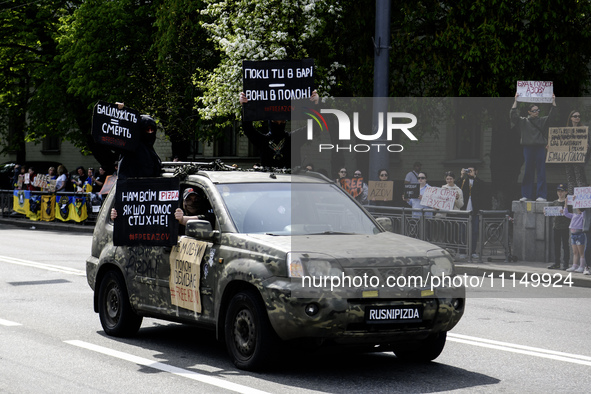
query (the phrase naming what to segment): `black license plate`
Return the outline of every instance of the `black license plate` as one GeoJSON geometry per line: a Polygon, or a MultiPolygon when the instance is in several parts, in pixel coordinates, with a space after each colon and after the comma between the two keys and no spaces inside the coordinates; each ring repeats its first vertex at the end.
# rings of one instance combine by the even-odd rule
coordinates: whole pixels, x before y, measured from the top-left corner
{"type": "Polygon", "coordinates": [[[416,305],[414,306],[402,306],[380,307],[367,307],[365,311],[365,319],[366,323],[372,323],[376,324],[383,323],[394,323],[398,322],[403,323],[421,322],[423,317],[423,309],[422,305],[416,305]]]}

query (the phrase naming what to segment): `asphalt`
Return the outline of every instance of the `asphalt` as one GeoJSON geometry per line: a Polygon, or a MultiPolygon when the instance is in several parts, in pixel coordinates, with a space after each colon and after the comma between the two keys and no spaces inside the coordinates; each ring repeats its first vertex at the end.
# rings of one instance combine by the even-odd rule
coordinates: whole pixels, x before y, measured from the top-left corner
{"type": "MultiPolygon", "coordinates": [[[[482,261],[468,261],[458,260],[455,262],[456,268],[456,272],[460,275],[487,277],[491,274],[496,278],[503,277],[506,279],[513,275],[519,282],[522,278],[539,281],[543,274],[549,274],[543,278],[552,278],[553,283],[557,277],[554,275],[559,274],[566,278],[569,273],[561,270],[551,270],[547,268],[551,263],[526,261],[504,262],[502,256],[491,256],[491,261],[487,261],[489,256],[483,256],[482,261]]],[[[0,228],[6,225],[10,225],[35,230],[45,230],[84,233],[92,234],[94,230],[94,223],[82,223],[51,221],[53,222],[32,221],[23,217],[0,217],[0,228]]],[[[591,275],[584,275],[581,273],[571,273],[570,278],[573,287],[580,287],[591,288],[591,275]]]]}

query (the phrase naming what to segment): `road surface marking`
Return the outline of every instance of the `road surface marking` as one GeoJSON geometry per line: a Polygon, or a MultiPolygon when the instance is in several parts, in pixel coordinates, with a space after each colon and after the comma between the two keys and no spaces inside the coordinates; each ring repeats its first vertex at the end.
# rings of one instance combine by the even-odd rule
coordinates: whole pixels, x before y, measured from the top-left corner
{"type": "Polygon", "coordinates": [[[231,382],[218,378],[158,362],[111,349],[86,342],[77,340],[64,341],[64,342],[75,346],[107,355],[137,364],[145,366],[204,383],[240,393],[266,394],[266,392],[231,382]]]}
{"type": "Polygon", "coordinates": [[[591,357],[587,356],[568,353],[527,346],[492,340],[453,333],[448,333],[447,339],[455,342],[468,344],[487,348],[500,350],[527,355],[567,362],[589,366],[591,366],[591,357]]]}
{"type": "Polygon", "coordinates": [[[6,320],[2,319],[0,319],[0,325],[11,327],[9,326],[18,326],[22,325],[22,324],[6,320]]]}
{"type": "Polygon", "coordinates": [[[86,272],[81,270],[76,269],[67,267],[35,262],[31,261],[14,258],[6,256],[0,256],[0,261],[12,264],[26,266],[43,269],[50,271],[58,272],[75,275],[82,276],[86,276],[86,272]]]}

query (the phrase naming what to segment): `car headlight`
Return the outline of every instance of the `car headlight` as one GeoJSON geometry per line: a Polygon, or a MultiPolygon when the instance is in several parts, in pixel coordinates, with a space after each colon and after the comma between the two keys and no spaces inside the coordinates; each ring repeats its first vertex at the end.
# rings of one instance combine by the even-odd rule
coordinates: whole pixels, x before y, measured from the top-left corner
{"type": "Polygon", "coordinates": [[[287,260],[288,276],[294,278],[301,278],[305,276],[315,277],[336,276],[340,277],[343,273],[343,271],[339,264],[327,255],[302,253],[288,252],[287,255],[287,260]]]}
{"type": "Polygon", "coordinates": [[[448,253],[442,250],[436,251],[431,251],[427,254],[431,263],[430,271],[432,276],[448,276],[453,274],[454,270],[454,266],[451,257],[448,253]]]}

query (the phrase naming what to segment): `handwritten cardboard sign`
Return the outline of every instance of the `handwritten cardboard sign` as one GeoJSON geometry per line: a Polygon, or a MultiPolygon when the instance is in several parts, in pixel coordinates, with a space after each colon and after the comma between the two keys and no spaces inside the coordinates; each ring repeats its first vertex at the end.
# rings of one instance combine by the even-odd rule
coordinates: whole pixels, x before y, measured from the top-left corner
{"type": "Polygon", "coordinates": [[[573,208],[587,208],[591,207],[591,187],[575,187],[574,190],[573,204],[573,208]]]}
{"type": "Polygon", "coordinates": [[[108,175],[105,180],[99,194],[104,195],[108,194],[112,188],[116,185],[117,180],[117,176],[115,175],[108,175]]]}
{"type": "Polygon", "coordinates": [[[553,94],[553,81],[517,81],[517,92],[519,95],[516,100],[519,102],[540,103],[551,103],[553,94]]]}
{"type": "Polygon", "coordinates": [[[243,120],[247,121],[262,120],[285,120],[290,119],[292,110],[292,100],[301,100],[310,98],[314,89],[314,59],[297,60],[243,61],[243,90],[248,100],[243,106],[243,120]]]}
{"type": "Polygon", "coordinates": [[[200,266],[208,243],[182,236],[177,245],[172,248],[170,256],[170,275],[169,282],[171,297],[171,304],[176,305],[182,308],[191,310],[197,313],[201,313],[202,308],[199,289],[200,279],[200,266]]]}
{"type": "Polygon", "coordinates": [[[355,178],[343,178],[339,179],[340,184],[343,189],[352,196],[356,197],[363,193],[363,177],[357,177],[355,178]]]}
{"type": "Polygon", "coordinates": [[[428,206],[436,209],[447,210],[452,210],[456,199],[456,191],[446,188],[441,188],[428,186],[423,194],[421,201],[421,205],[428,206]]]}
{"type": "Polygon", "coordinates": [[[371,201],[393,201],[393,181],[369,181],[368,186],[368,199],[371,201]]]}
{"type": "Polygon", "coordinates": [[[564,208],[565,207],[559,206],[547,206],[545,207],[544,208],[544,216],[561,216],[563,215],[562,212],[564,208]]]}
{"type": "Polygon", "coordinates": [[[549,128],[548,141],[548,149],[546,157],[546,163],[584,163],[588,147],[588,126],[582,127],[553,127],[549,128]]]}
{"type": "Polygon", "coordinates": [[[115,208],[118,213],[114,223],[113,244],[117,246],[124,245],[131,245],[170,246],[176,245],[178,233],[178,222],[174,216],[174,212],[179,206],[179,178],[136,178],[134,179],[118,179],[117,184],[115,202],[115,208]]]}
{"type": "Polygon", "coordinates": [[[126,107],[119,109],[117,104],[113,104],[102,101],[98,101],[93,110],[92,129],[92,136],[95,142],[115,148],[131,151],[134,151],[139,143],[140,135],[139,125],[140,113],[132,108],[126,107]]]}

